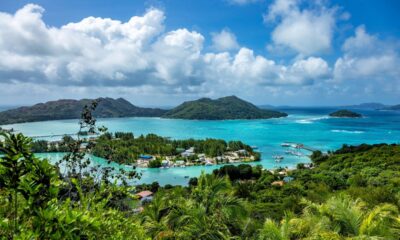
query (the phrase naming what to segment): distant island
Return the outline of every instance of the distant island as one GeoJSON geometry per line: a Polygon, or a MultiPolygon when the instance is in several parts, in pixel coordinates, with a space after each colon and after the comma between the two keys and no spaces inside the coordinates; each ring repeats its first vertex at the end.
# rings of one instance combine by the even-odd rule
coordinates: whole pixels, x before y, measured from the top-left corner
{"type": "Polygon", "coordinates": [[[128,117],[133,117],[137,116],[144,117],[158,117],[163,115],[167,111],[156,108],[142,108],[134,105],[122,98],[115,99],[109,98],[98,98],[96,99],[85,99],[79,100],[63,99],[55,101],[50,101],[45,103],[41,103],[28,107],[21,107],[0,112],[0,125],[28,122],[52,120],[71,119],[78,119],[84,106],[89,104],[94,100],[98,101],[98,105],[94,113],[95,117],[105,118],[128,117]]]}
{"type": "Polygon", "coordinates": [[[111,98],[84,99],[78,100],[64,99],[37,104],[29,107],[21,107],[0,112],[0,125],[28,122],[53,120],[72,119],[78,119],[84,106],[89,104],[94,100],[98,101],[98,106],[94,112],[94,116],[100,118],[138,117],[158,117],[180,119],[216,120],[233,119],[263,119],[284,117],[288,114],[272,110],[261,109],[252,104],[241,99],[235,96],[229,96],[214,100],[207,98],[202,98],[198,100],[186,102],[168,111],[163,109],[155,108],[143,108],[134,105],[122,98],[115,99],[111,98]]]}
{"type": "Polygon", "coordinates": [[[357,105],[353,105],[345,106],[345,108],[356,109],[371,109],[373,110],[386,108],[388,106],[381,103],[371,102],[369,103],[362,103],[357,105]]]}
{"type": "Polygon", "coordinates": [[[385,110],[393,110],[397,111],[400,110],[400,104],[391,106],[389,106],[381,109],[385,110]]]}
{"type": "Polygon", "coordinates": [[[188,119],[207,120],[214,120],[237,119],[262,119],[286,117],[288,114],[272,110],[261,109],[250,103],[235,96],[229,96],[217,99],[203,98],[193,101],[184,102],[184,103],[169,111],[162,116],[165,118],[188,119]]]}
{"type": "Polygon", "coordinates": [[[362,115],[358,113],[352,111],[346,110],[339,110],[329,114],[329,116],[333,117],[348,118],[358,118],[362,117],[362,115]]]}

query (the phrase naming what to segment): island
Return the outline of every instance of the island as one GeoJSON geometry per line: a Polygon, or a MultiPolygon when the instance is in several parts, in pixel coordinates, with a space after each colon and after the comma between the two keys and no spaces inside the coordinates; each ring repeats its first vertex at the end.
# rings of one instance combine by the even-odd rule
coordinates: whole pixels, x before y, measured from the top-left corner
{"type": "MultiPolygon", "coordinates": [[[[227,142],[223,140],[210,138],[202,140],[191,139],[181,140],[174,140],[153,134],[135,136],[130,132],[107,133],[97,136],[83,135],[83,137],[88,137],[90,143],[95,143],[93,148],[90,153],[95,156],[104,158],[110,161],[121,164],[142,167],[158,168],[181,167],[199,165],[211,165],[225,163],[231,163],[259,161],[261,156],[259,152],[254,151],[252,147],[240,141],[231,141],[227,142]]],[[[69,147],[75,140],[70,136],[65,135],[60,141],[54,141],[38,140],[33,142],[32,147],[32,151],[36,153],[51,152],[70,152],[69,147]]]]}
{"type": "Polygon", "coordinates": [[[396,104],[398,105],[395,105],[383,108],[383,110],[388,110],[399,111],[400,109],[400,104],[396,104]]]}
{"type": "Polygon", "coordinates": [[[387,106],[381,103],[373,102],[369,102],[367,103],[363,103],[355,105],[344,106],[345,108],[354,109],[365,109],[372,110],[381,109],[387,107],[387,106]]]}
{"type": "Polygon", "coordinates": [[[330,117],[345,118],[360,118],[363,116],[360,114],[352,111],[346,110],[339,110],[329,114],[330,117]]]}
{"type": "Polygon", "coordinates": [[[217,120],[240,119],[264,119],[286,117],[288,114],[277,111],[262,109],[259,108],[254,105],[235,96],[228,96],[213,100],[209,98],[203,98],[193,101],[188,101],[165,113],[162,117],[166,118],[185,119],[208,120],[217,120]]]}
{"type": "Polygon", "coordinates": [[[262,119],[286,117],[288,114],[277,111],[261,109],[250,103],[235,96],[229,96],[214,100],[207,98],[203,98],[193,101],[185,102],[169,111],[158,108],[144,108],[133,105],[128,101],[122,98],[115,99],[111,98],[83,99],[79,100],[65,99],[36,104],[28,107],[21,107],[0,112],[0,125],[4,125],[17,123],[41,121],[71,119],[79,119],[83,107],[94,101],[98,102],[98,106],[93,113],[94,117],[101,118],[138,117],[158,117],[180,119],[213,120],[238,119],[262,119]]]}
{"type": "Polygon", "coordinates": [[[98,105],[96,109],[93,113],[95,117],[104,118],[129,117],[161,117],[166,111],[166,110],[155,108],[142,108],[134,105],[122,98],[115,99],[111,98],[99,98],[95,99],[83,99],[79,100],[65,99],[54,101],[50,101],[45,103],[41,103],[28,107],[21,107],[0,112],[0,125],[28,122],[53,120],[70,119],[80,119],[82,108],[86,105],[90,105],[90,102],[97,101],[98,105]]]}

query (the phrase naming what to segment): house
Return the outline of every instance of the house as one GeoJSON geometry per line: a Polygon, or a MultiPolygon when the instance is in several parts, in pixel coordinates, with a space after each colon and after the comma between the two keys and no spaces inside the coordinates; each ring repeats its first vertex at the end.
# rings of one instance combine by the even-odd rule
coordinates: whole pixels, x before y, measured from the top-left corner
{"type": "Polygon", "coordinates": [[[192,147],[182,152],[181,155],[183,157],[189,157],[194,155],[194,147],[192,147]]]}
{"type": "Polygon", "coordinates": [[[162,160],[161,164],[163,168],[164,167],[169,167],[169,165],[170,161],[166,160],[162,160]]]}
{"type": "Polygon", "coordinates": [[[152,196],[153,194],[153,192],[146,190],[144,191],[142,191],[138,193],[136,193],[136,196],[140,197],[138,198],[141,199],[152,196]]]}
{"type": "Polygon", "coordinates": [[[283,178],[283,181],[287,183],[287,182],[291,182],[294,178],[290,176],[287,176],[283,178]]]}
{"type": "Polygon", "coordinates": [[[275,181],[270,184],[273,186],[278,186],[282,187],[285,183],[284,181],[275,181]]]}
{"type": "Polygon", "coordinates": [[[245,149],[241,149],[236,152],[240,155],[247,155],[247,151],[245,149]]]}
{"type": "Polygon", "coordinates": [[[136,194],[140,200],[141,205],[144,202],[148,202],[152,200],[153,196],[152,197],[153,193],[153,192],[147,190],[143,191],[142,191],[136,194]]]}
{"type": "Polygon", "coordinates": [[[287,174],[286,170],[284,170],[277,173],[280,175],[287,175],[287,174]]]}
{"type": "Polygon", "coordinates": [[[181,160],[177,160],[175,163],[176,166],[184,166],[185,165],[185,161],[181,160]]]}
{"type": "Polygon", "coordinates": [[[143,155],[143,154],[139,156],[140,161],[141,160],[148,161],[153,160],[153,156],[149,155],[143,155]]]}

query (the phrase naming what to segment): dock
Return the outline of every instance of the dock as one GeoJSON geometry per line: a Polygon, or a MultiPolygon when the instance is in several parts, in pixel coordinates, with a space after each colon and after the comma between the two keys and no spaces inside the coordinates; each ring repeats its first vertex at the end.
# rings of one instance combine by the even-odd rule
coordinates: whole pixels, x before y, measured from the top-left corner
{"type": "Polygon", "coordinates": [[[69,136],[77,136],[77,134],[56,134],[52,135],[45,135],[29,136],[29,137],[33,139],[48,138],[58,137],[69,136]]]}
{"type": "Polygon", "coordinates": [[[280,145],[283,147],[291,147],[299,149],[302,149],[313,152],[315,151],[318,151],[318,149],[308,146],[305,145],[301,143],[289,142],[285,142],[280,145]]]}

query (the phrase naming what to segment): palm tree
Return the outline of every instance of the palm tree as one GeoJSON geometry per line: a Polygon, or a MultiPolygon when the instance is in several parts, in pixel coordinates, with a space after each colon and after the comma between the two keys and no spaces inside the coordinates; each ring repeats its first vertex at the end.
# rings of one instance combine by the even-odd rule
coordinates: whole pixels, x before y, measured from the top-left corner
{"type": "Polygon", "coordinates": [[[167,216],[171,208],[171,203],[165,194],[159,191],[156,196],[153,198],[151,203],[146,206],[143,212],[142,216],[142,220],[143,226],[147,232],[149,234],[155,239],[162,239],[173,235],[173,233],[168,227],[167,220],[166,216],[167,216]]]}
{"type": "Polygon", "coordinates": [[[235,197],[229,179],[225,178],[220,178],[213,175],[207,175],[203,173],[199,178],[198,185],[189,192],[183,190],[178,188],[168,192],[158,193],[151,203],[145,207],[143,214],[143,223],[146,230],[153,238],[158,239],[225,239],[232,235],[234,231],[240,232],[247,212],[242,201],[235,197]]]}
{"type": "Polygon", "coordinates": [[[247,213],[243,202],[234,196],[234,191],[228,178],[221,178],[214,175],[206,175],[203,172],[199,178],[197,186],[193,188],[189,200],[182,201],[183,204],[177,204],[178,207],[171,212],[170,218],[170,222],[179,222],[179,231],[182,232],[181,237],[191,239],[225,239],[230,236],[235,234],[239,234],[244,225],[244,221],[246,217],[247,213]]]}
{"type": "Polygon", "coordinates": [[[285,214],[285,215],[284,219],[280,222],[280,224],[277,223],[271,219],[267,219],[264,224],[263,228],[260,233],[259,239],[262,240],[290,240],[290,222],[292,215],[290,214],[285,214]]]}
{"type": "Polygon", "coordinates": [[[301,238],[310,239],[341,239],[345,238],[354,239],[398,239],[399,231],[399,222],[395,223],[399,213],[396,206],[388,204],[379,205],[371,210],[367,209],[365,204],[359,199],[353,200],[344,194],[330,198],[324,204],[317,204],[304,200],[303,202],[306,206],[301,217],[287,219],[287,217],[278,225],[268,218],[260,234],[263,239],[289,239],[293,238],[297,239],[301,238]]]}

